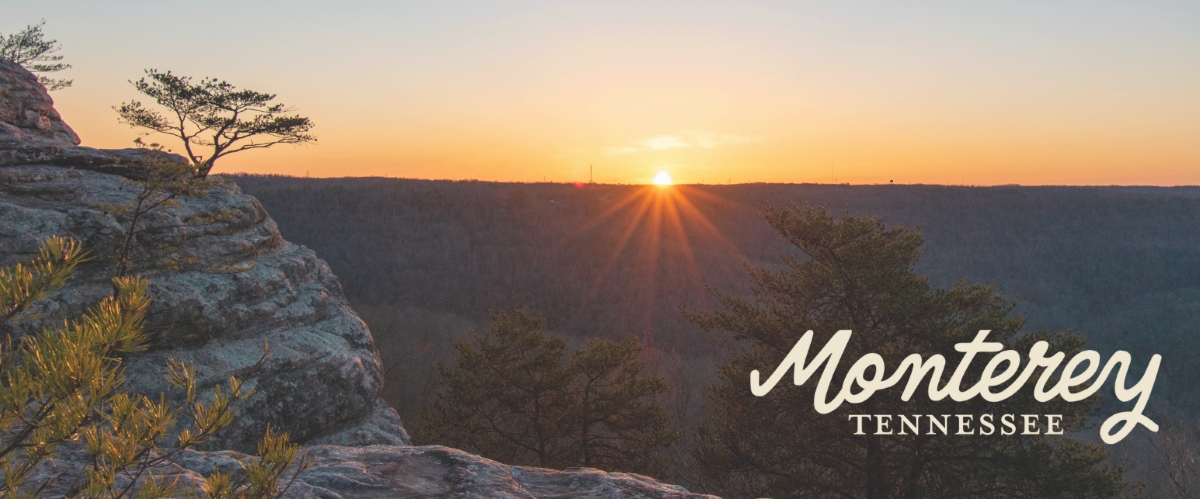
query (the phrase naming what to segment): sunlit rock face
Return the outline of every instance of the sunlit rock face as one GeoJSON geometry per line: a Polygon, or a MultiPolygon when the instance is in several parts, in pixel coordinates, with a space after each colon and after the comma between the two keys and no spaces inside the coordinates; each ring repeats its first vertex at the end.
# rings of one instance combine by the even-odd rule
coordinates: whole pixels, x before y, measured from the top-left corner
{"type": "MultiPolygon", "coordinates": [[[[408,443],[394,410],[376,402],[383,372],[368,329],[347,304],[335,275],[310,249],[283,241],[274,222],[257,201],[230,183],[212,188],[206,196],[181,199],[180,206],[152,214],[151,225],[162,228],[148,244],[167,246],[157,260],[135,263],[134,271],[150,280],[151,305],[146,326],[150,336],[150,351],[126,358],[128,389],[151,396],[164,391],[178,403],[183,394],[169,387],[164,377],[167,357],[196,362],[202,385],[210,387],[236,376],[257,392],[241,405],[241,418],[214,443],[214,447],[251,451],[268,424],[299,439],[367,445],[408,443]],[[269,346],[269,356],[263,359],[264,343],[269,346]],[[202,222],[207,218],[221,218],[216,222],[202,222]]],[[[113,256],[123,242],[121,221],[103,207],[129,203],[136,191],[120,176],[84,170],[43,165],[0,167],[0,264],[8,265],[31,258],[42,240],[50,235],[68,236],[83,242],[93,258],[81,267],[66,289],[37,305],[44,318],[12,325],[18,335],[34,333],[44,325],[77,314],[83,304],[94,303],[111,292],[110,279],[118,272],[113,256]]]]}
{"type": "Polygon", "coordinates": [[[72,146],[79,145],[80,139],[71,128],[65,124],[53,106],[53,102],[45,88],[39,83],[37,77],[14,63],[0,59],[0,141],[10,137],[24,135],[72,146]]]}
{"type": "MultiPolygon", "coordinates": [[[[196,363],[202,385],[211,388],[235,375],[256,393],[241,404],[239,420],[211,444],[215,448],[252,451],[268,424],[298,440],[360,445],[409,443],[396,412],[377,400],[382,378],[381,365],[367,327],[348,306],[336,277],[311,250],[285,241],[259,202],[229,182],[211,189],[205,196],[180,198],[179,206],[150,213],[147,225],[160,228],[138,239],[143,246],[159,246],[157,255],[134,264],[134,271],[150,280],[151,307],[146,324],[151,346],[149,351],[125,359],[129,390],[157,397],[159,392],[180,403],[182,394],[168,386],[164,377],[167,357],[196,363]],[[269,347],[270,355],[263,359],[264,343],[269,347]]],[[[112,151],[78,147],[79,139],[54,110],[52,100],[35,76],[13,63],[0,60],[0,266],[31,259],[44,237],[65,236],[80,240],[92,255],[64,290],[37,305],[42,318],[8,326],[15,335],[34,334],[44,325],[61,321],[111,293],[110,279],[118,272],[115,260],[125,229],[111,207],[131,203],[137,190],[124,177],[138,178],[138,162],[155,152],[135,149],[112,151]]],[[[181,157],[163,154],[163,159],[183,161],[181,157]]]]}
{"type": "MultiPolygon", "coordinates": [[[[149,279],[151,304],[146,323],[150,349],[123,359],[128,390],[155,397],[162,392],[178,406],[184,395],[168,385],[164,376],[168,357],[196,364],[200,386],[208,391],[236,375],[255,393],[239,403],[239,418],[200,451],[189,451],[154,471],[158,476],[200,486],[214,469],[236,473],[268,426],[307,445],[311,466],[292,481],[285,498],[409,497],[487,497],[684,498],[705,497],[637,475],[582,469],[565,471],[509,466],[446,447],[412,447],[396,411],[377,398],[382,385],[382,366],[366,324],[349,308],[336,276],[311,250],[285,241],[261,204],[229,181],[211,188],[205,196],[179,198],[179,205],[147,215],[155,236],[138,240],[160,254],[136,263],[132,272],[149,279]]],[[[34,306],[38,319],[6,324],[0,334],[28,335],[75,315],[112,292],[111,278],[118,272],[114,256],[122,245],[126,222],[111,208],[134,200],[140,162],[155,152],[133,149],[114,151],[78,147],[79,139],[54,111],[50,97],[26,70],[0,60],[0,267],[31,259],[46,236],[66,236],[81,241],[90,255],[65,288],[34,306]]],[[[45,495],[67,493],[89,461],[69,445],[62,454],[38,467],[28,481],[46,484],[45,495]]],[[[180,156],[167,155],[156,158],[183,162],[180,156]]]]}
{"type": "Polygon", "coordinates": [[[184,157],[143,149],[105,150],[79,146],[81,140],[62,119],[53,106],[53,100],[34,74],[15,64],[0,58],[0,166],[40,164],[51,164],[61,166],[72,166],[136,177],[141,163],[148,157],[183,162],[184,157]]]}

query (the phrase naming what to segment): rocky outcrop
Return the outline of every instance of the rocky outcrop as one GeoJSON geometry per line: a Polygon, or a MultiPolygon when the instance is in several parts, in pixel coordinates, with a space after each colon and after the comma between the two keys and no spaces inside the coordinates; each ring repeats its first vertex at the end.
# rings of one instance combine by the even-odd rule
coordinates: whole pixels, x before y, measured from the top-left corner
{"type": "Polygon", "coordinates": [[[61,118],[55,109],[46,89],[39,83],[37,77],[16,64],[0,58],[0,137],[12,137],[10,140],[37,138],[45,141],[74,146],[82,142],[78,136],[61,118]]]}
{"type": "MultiPolygon", "coordinates": [[[[612,473],[590,468],[574,468],[563,471],[506,465],[458,450],[439,446],[383,446],[353,447],[325,445],[305,448],[307,467],[298,473],[295,465],[282,475],[285,499],[396,498],[458,498],[533,499],[537,498],[624,499],[717,499],[713,496],[691,493],[681,486],[664,484],[640,475],[624,473],[612,473]]],[[[208,452],[185,451],[170,464],[153,470],[155,475],[167,481],[176,481],[185,487],[205,487],[207,477],[215,470],[237,476],[248,456],[234,451],[208,452]]],[[[71,487],[71,480],[86,463],[83,459],[58,459],[57,467],[42,466],[28,480],[33,483],[48,483],[43,495],[58,498],[71,487]]]]}
{"type": "Polygon", "coordinates": [[[40,164],[51,164],[59,166],[71,166],[135,177],[139,175],[140,165],[148,159],[185,160],[181,156],[143,149],[103,150],[79,146],[81,139],[61,118],[53,106],[53,102],[45,88],[39,83],[36,76],[11,62],[0,58],[0,166],[40,164]]]}
{"type": "MultiPolygon", "coordinates": [[[[210,388],[237,376],[256,392],[241,405],[242,417],[211,445],[220,449],[253,450],[267,425],[291,433],[296,440],[347,441],[361,445],[409,443],[396,412],[376,400],[382,379],[381,368],[369,331],[347,304],[335,276],[311,250],[284,241],[262,206],[231,183],[215,186],[204,196],[179,199],[179,206],[150,213],[149,225],[157,229],[139,241],[159,254],[141,260],[133,269],[150,280],[152,303],[146,325],[152,348],[125,361],[129,390],[155,396],[162,392],[180,402],[182,394],[169,388],[163,374],[167,357],[196,363],[202,386],[210,388]],[[264,344],[271,350],[264,360],[264,344]]],[[[36,332],[45,324],[60,321],[111,292],[110,279],[118,272],[113,257],[122,243],[128,221],[113,208],[130,204],[137,190],[125,177],[137,178],[139,161],[162,153],[142,150],[107,151],[76,146],[80,140],[54,109],[49,95],[30,72],[0,59],[0,255],[0,266],[30,259],[45,236],[68,236],[82,241],[92,256],[65,290],[38,304],[41,319],[9,325],[17,336],[36,332]]],[[[183,162],[182,157],[158,156],[183,162]]]]}
{"type": "MultiPolygon", "coordinates": [[[[164,376],[168,357],[195,364],[203,390],[210,390],[236,375],[255,394],[239,402],[239,418],[201,451],[188,451],[156,474],[200,485],[212,470],[237,471],[268,426],[308,446],[311,467],[301,472],[288,490],[287,497],[544,497],[645,498],[701,497],[642,476],[583,469],[560,471],[510,466],[445,447],[412,447],[397,413],[378,398],[382,380],[381,363],[367,327],[349,307],[334,274],[311,250],[285,241],[260,203],[229,182],[210,188],[204,196],[178,198],[178,205],[146,215],[152,230],[137,239],[144,251],[132,270],[150,281],[151,304],[146,323],[150,349],[123,359],[128,390],[181,403],[183,394],[169,386],[164,376]]],[[[66,236],[82,241],[92,259],[79,267],[68,286],[30,310],[37,319],[5,324],[0,334],[27,335],[72,316],[111,293],[111,278],[118,272],[114,256],[123,243],[128,221],[119,206],[129,206],[137,191],[138,163],[156,153],[142,150],[109,151],[78,147],[79,139],[54,111],[49,96],[25,70],[0,60],[0,267],[31,259],[46,236],[66,236]]],[[[66,492],[87,462],[77,450],[66,452],[40,467],[30,483],[50,481],[47,493],[66,492]]]]}
{"type": "MultiPolygon", "coordinates": [[[[212,445],[223,449],[252,450],[268,424],[302,441],[340,434],[359,444],[402,444],[408,441],[393,411],[376,401],[383,373],[368,329],[348,306],[335,276],[311,250],[284,241],[260,204],[231,183],[211,188],[206,196],[182,199],[179,207],[152,213],[151,226],[163,228],[150,243],[163,253],[139,262],[133,270],[150,280],[151,307],[145,325],[150,337],[150,351],[126,358],[127,387],[138,393],[183,396],[167,385],[163,371],[168,357],[196,363],[202,386],[212,387],[236,376],[256,392],[241,404],[242,417],[212,445]],[[264,343],[269,346],[270,355],[261,361],[264,343]]],[[[94,303],[111,292],[110,280],[117,272],[113,257],[122,243],[126,220],[113,214],[110,207],[129,203],[136,192],[126,179],[113,175],[54,166],[34,165],[0,168],[0,266],[31,258],[41,241],[49,235],[69,236],[83,242],[93,259],[81,266],[67,288],[37,305],[42,319],[11,324],[16,335],[34,333],[44,325],[78,313],[82,304],[94,303]]]]}

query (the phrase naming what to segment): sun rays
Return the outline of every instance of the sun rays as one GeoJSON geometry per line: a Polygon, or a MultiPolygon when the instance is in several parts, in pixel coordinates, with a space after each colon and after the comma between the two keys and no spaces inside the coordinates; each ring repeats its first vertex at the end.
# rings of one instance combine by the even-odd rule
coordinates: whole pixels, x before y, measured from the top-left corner
{"type": "Polygon", "coordinates": [[[611,244],[587,288],[579,311],[571,321],[572,325],[582,319],[583,310],[605,291],[605,284],[618,265],[633,266],[644,275],[644,287],[630,292],[644,293],[644,303],[633,310],[635,323],[652,324],[655,298],[660,290],[678,285],[665,280],[687,279],[700,284],[701,289],[705,283],[693,246],[698,243],[719,246],[712,249],[722,254],[745,260],[741,251],[724,236],[697,205],[710,209],[746,208],[710,192],[707,188],[672,184],[668,173],[664,171],[655,177],[654,185],[635,187],[607,187],[631,191],[563,238],[557,246],[565,249],[574,240],[611,231],[615,237],[598,239],[594,244],[611,244]]]}

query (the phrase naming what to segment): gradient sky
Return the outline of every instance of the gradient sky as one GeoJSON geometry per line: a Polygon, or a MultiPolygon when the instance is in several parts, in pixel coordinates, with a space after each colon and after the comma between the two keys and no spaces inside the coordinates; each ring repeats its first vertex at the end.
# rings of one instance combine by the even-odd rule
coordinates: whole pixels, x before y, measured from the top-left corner
{"type": "Polygon", "coordinates": [[[76,86],[53,94],[61,114],[90,147],[128,147],[136,132],[117,122],[112,106],[137,97],[129,82],[150,67],[185,75],[219,77],[239,86],[271,93],[315,121],[318,144],[241,153],[219,161],[216,170],[320,176],[377,176],[521,181],[586,181],[592,164],[597,182],[644,183],[664,169],[678,182],[801,182],[995,184],[1200,184],[1200,1],[1072,2],[624,2],[254,2],[4,1],[0,32],[8,33],[45,18],[47,35],[60,41],[76,86]]]}

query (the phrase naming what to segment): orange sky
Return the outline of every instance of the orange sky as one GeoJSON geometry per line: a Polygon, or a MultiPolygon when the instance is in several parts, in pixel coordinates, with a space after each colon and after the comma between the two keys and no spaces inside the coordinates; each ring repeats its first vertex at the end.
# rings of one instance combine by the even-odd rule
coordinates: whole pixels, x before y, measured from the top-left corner
{"type": "Polygon", "coordinates": [[[111,106],[137,97],[128,82],[150,67],[196,76],[216,76],[250,89],[272,92],[315,122],[318,144],[243,153],[220,161],[216,170],[320,176],[379,176],[517,181],[586,181],[592,164],[597,182],[645,183],[663,169],[681,183],[800,182],[995,184],[1200,184],[1200,12],[1198,3],[1000,2],[973,7],[929,2],[894,5],[846,2],[833,7],[793,2],[613,2],[597,5],[533,2],[365,2],[340,5],[304,1],[163,6],[135,1],[94,6],[48,2],[7,7],[0,32],[8,33],[44,18],[48,35],[61,41],[75,87],[53,93],[63,118],[93,147],[127,147],[137,134],[117,121],[111,106]],[[185,26],[206,26],[204,36],[193,36],[185,26]],[[236,6],[244,11],[235,20],[224,14],[236,6]]]}

